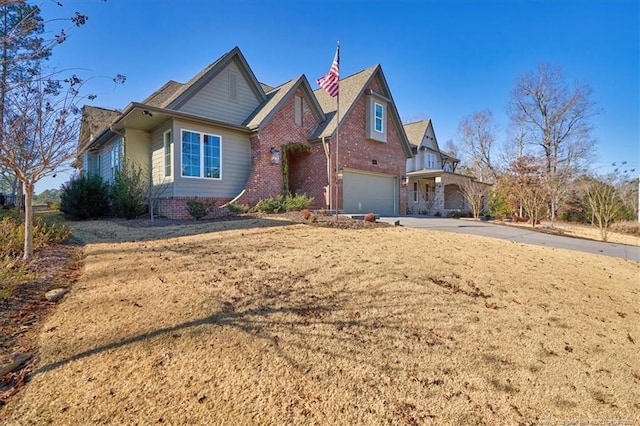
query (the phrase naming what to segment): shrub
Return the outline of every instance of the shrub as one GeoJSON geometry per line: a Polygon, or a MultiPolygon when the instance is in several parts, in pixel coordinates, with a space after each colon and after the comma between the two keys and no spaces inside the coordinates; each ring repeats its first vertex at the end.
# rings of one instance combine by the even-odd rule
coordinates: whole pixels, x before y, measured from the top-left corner
{"type": "Polygon", "coordinates": [[[305,210],[301,210],[301,216],[303,219],[304,220],[308,220],[310,218],[311,214],[311,212],[307,209],[303,209],[305,210]]]}
{"type": "Polygon", "coordinates": [[[62,190],[60,208],[61,211],[71,218],[80,220],[104,216],[108,211],[109,206],[108,195],[108,186],[100,176],[91,174],[81,174],[73,178],[68,182],[62,185],[62,190]]]}
{"type": "Polygon", "coordinates": [[[61,206],[61,203],[58,201],[48,201],[47,203],[46,201],[47,208],[50,210],[60,210],[61,206]]]}
{"type": "Polygon", "coordinates": [[[640,236],[640,223],[633,221],[625,221],[623,222],[615,222],[611,225],[610,229],[611,231],[631,235],[640,236]]]}
{"type": "Polygon", "coordinates": [[[436,211],[434,214],[435,217],[441,217],[442,215],[441,211],[436,211]]]}
{"type": "Polygon", "coordinates": [[[275,198],[271,197],[259,201],[254,208],[255,211],[262,213],[274,213],[295,211],[299,211],[308,208],[313,201],[313,197],[309,197],[302,195],[297,195],[293,196],[289,195],[280,195],[275,198]]]}
{"type": "Polygon", "coordinates": [[[323,216],[327,216],[328,213],[327,210],[328,209],[322,208],[319,210],[318,211],[318,215],[323,216]]]}
{"type": "Polygon", "coordinates": [[[310,222],[315,223],[316,223],[318,219],[317,215],[313,214],[310,214],[309,218],[310,222]]]}
{"type": "Polygon", "coordinates": [[[208,204],[204,202],[201,202],[193,200],[187,200],[187,209],[189,213],[195,220],[199,220],[204,217],[210,212],[212,207],[208,204]]]}
{"type": "Polygon", "coordinates": [[[375,215],[372,213],[367,213],[364,217],[364,221],[372,223],[376,221],[375,215]]]}
{"type": "Polygon", "coordinates": [[[126,161],[116,173],[113,184],[111,186],[109,196],[111,202],[112,212],[116,217],[131,219],[138,217],[146,212],[147,183],[141,167],[136,163],[126,161]]]}
{"type": "Polygon", "coordinates": [[[313,197],[308,197],[304,195],[297,195],[293,196],[289,195],[285,195],[282,200],[282,207],[286,212],[293,211],[298,211],[306,209],[310,206],[314,199],[313,197]]]}
{"type": "MultiPolygon", "coordinates": [[[[22,253],[24,246],[24,217],[22,213],[14,210],[2,213],[0,221],[0,257],[8,257],[17,256],[22,253]]],[[[67,225],[43,218],[34,214],[33,221],[33,245],[34,249],[38,249],[48,245],[65,242],[71,236],[71,230],[67,225]]]]}
{"type": "Polygon", "coordinates": [[[238,214],[246,213],[250,211],[250,207],[246,204],[229,203],[227,206],[228,209],[231,213],[238,214]]]}

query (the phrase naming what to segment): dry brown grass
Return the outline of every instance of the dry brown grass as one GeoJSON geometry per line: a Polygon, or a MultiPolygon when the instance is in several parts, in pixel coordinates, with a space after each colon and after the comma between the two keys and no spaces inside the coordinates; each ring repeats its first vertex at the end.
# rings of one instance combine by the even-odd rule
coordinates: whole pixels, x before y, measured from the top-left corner
{"type": "Polygon", "coordinates": [[[639,420],[640,406],[640,265],[636,262],[478,237],[392,227],[360,230],[327,229],[265,220],[255,220],[176,227],[131,229],[108,222],[77,223],[77,234],[88,241],[84,275],[42,328],[40,365],[26,389],[0,413],[8,424],[74,424],[97,423],[132,424],[532,424],[540,420],[639,420]]]}
{"type": "MultiPolygon", "coordinates": [[[[546,224],[542,225],[536,225],[535,230],[557,234],[572,237],[598,241],[602,241],[601,233],[598,227],[588,225],[561,223],[557,223],[552,227],[546,224]]],[[[640,236],[626,231],[632,229],[631,225],[613,224],[617,226],[612,226],[608,233],[608,242],[613,243],[630,245],[635,246],[640,246],[640,236]]],[[[531,228],[531,224],[523,222],[518,223],[514,222],[509,223],[497,222],[504,225],[531,228]]]]}

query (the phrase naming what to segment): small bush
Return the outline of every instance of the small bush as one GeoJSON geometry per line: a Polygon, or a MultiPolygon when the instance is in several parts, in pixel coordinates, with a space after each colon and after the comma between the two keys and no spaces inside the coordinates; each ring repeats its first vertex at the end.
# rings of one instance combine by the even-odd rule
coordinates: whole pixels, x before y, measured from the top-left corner
{"type": "Polygon", "coordinates": [[[640,236],[640,223],[633,221],[624,221],[622,222],[615,222],[610,226],[610,231],[620,233],[637,236],[640,236]]]}
{"type": "Polygon", "coordinates": [[[47,209],[52,210],[60,210],[61,206],[61,203],[58,201],[49,201],[45,204],[47,205],[47,209]]]}
{"type": "Polygon", "coordinates": [[[187,209],[189,213],[195,220],[199,220],[207,215],[211,210],[212,206],[206,203],[193,200],[187,200],[187,209]]]}
{"type": "Polygon", "coordinates": [[[146,202],[148,185],[141,167],[137,163],[131,162],[124,162],[122,166],[116,173],[114,181],[111,186],[109,195],[113,214],[117,217],[129,219],[137,218],[146,212],[146,202]]]}
{"type": "Polygon", "coordinates": [[[323,208],[322,207],[319,211],[318,209],[318,214],[321,216],[327,216],[328,212],[327,209],[323,208]]]}
{"type": "Polygon", "coordinates": [[[305,210],[301,210],[301,216],[303,219],[304,220],[308,220],[310,218],[311,214],[311,212],[307,209],[303,209],[305,210]]]}
{"type": "Polygon", "coordinates": [[[227,206],[228,209],[231,213],[238,214],[248,213],[250,211],[250,207],[246,204],[229,203],[227,206]]]}
{"type": "MultiPolygon", "coordinates": [[[[11,257],[20,255],[24,248],[24,215],[17,211],[13,210],[11,211],[3,212],[0,221],[0,257],[11,257]]],[[[36,215],[33,218],[33,248],[36,250],[51,244],[61,243],[67,241],[71,234],[71,230],[67,225],[50,220],[48,220],[36,215]]]]}
{"type": "Polygon", "coordinates": [[[297,195],[293,196],[289,195],[280,195],[275,198],[272,197],[265,199],[259,201],[254,208],[255,211],[262,213],[275,213],[295,211],[299,211],[308,208],[313,201],[313,197],[309,197],[302,195],[297,195]]]}
{"type": "Polygon", "coordinates": [[[317,215],[311,213],[309,217],[309,221],[313,223],[316,223],[318,219],[317,215]]]}
{"type": "Polygon", "coordinates": [[[99,175],[80,174],[79,176],[74,177],[68,182],[62,185],[62,192],[61,197],[60,210],[72,219],[81,220],[99,217],[106,215],[109,209],[108,190],[108,186],[99,175]]]}
{"type": "Polygon", "coordinates": [[[375,215],[372,213],[367,213],[364,217],[364,221],[372,223],[376,221],[375,215]]]}
{"type": "Polygon", "coordinates": [[[436,211],[434,214],[435,217],[441,217],[442,215],[441,211],[436,211]]]}

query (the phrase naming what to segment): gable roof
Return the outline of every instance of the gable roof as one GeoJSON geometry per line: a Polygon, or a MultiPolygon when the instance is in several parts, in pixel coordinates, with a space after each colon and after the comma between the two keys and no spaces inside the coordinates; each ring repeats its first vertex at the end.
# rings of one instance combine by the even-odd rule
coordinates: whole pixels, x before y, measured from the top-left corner
{"type": "Polygon", "coordinates": [[[325,116],[313,93],[306,76],[303,74],[298,77],[291,80],[273,89],[267,93],[267,101],[260,105],[248,119],[243,123],[251,129],[255,130],[266,125],[273,116],[291,97],[300,87],[306,95],[306,98],[310,107],[318,122],[324,122],[325,116]]]}
{"type": "MultiPolygon", "coordinates": [[[[339,80],[339,96],[341,121],[348,115],[349,111],[372,77],[379,66],[376,65],[339,80]]],[[[337,126],[336,102],[336,98],[332,97],[322,88],[318,88],[313,92],[327,118],[326,122],[319,126],[314,136],[317,138],[328,137],[332,136],[337,126]]]]}
{"type": "Polygon", "coordinates": [[[415,147],[419,147],[423,140],[425,134],[431,122],[429,118],[412,123],[404,124],[404,129],[408,139],[411,145],[415,147]]]}
{"type": "Polygon", "coordinates": [[[189,99],[198,92],[210,81],[224,69],[234,60],[238,60],[240,70],[249,83],[250,87],[260,102],[265,102],[267,98],[262,86],[258,81],[239,48],[236,46],[230,51],[224,54],[210,65],[206,67],[197,74],[188,82],[180,86],[168,99],[164,107],[171,109],[179,108],[189,99]]]}
{"type": "Polygon", "coordinates": [[[165,107],[178,92],[179,90],[183,89],[184,84],[171,80],[166,83],[159,89],[146,98],[142,103],[152,106],[161,107],[165,107]]]}
{"type": "Polygon", "coordinates": [[[116,110],[86,105],[82,107],[82,113],[81,126],[78,145],[78,153],[83,152],[94,138],[104,131],[120,114],[120,112],[116,110]]]}
{"type": "MultiPolygon", "coordinates": [[[[400,139],[403,150],[407,158],[411,158],[412,154],[411,147],[406,135],[395,104],[392,98],[390,90],[383,72],[381,66],[378,64],[340,80],[339,85],[340,95],[339,93],[340,121],[341,123],[349,114],[354,105],[363,93],[373,78],[377,77],[381,87],[382,94],[390,100],[389,104],[389,116],[396,126],[400,139]]],[[[320,126],[315,135],[316,138],[329,137],[333,135],[336,129],[338,122],[336,106],[336,102],[324,89],[320,88],[313,91],[327,117],[327,121],[320,126]]]]}

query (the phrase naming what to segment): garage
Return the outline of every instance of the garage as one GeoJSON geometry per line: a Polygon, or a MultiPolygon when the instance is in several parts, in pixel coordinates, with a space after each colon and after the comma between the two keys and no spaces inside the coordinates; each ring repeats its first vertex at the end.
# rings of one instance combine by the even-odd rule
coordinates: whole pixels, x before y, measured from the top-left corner
{"type": "Polygon", "coordinates": [[[381,215],[397,215],[397,181],[395,176],[375,174],[350,170],[344,170],[343,175],[343,212],[351,214],[365,214],[370,212],[381,215]]]}

